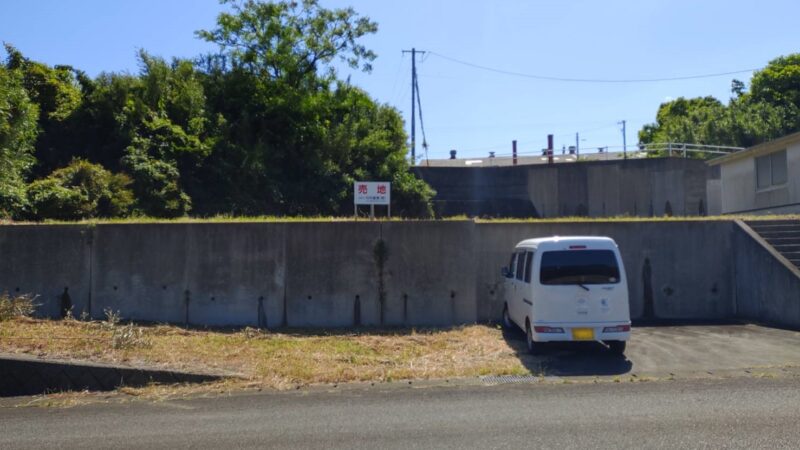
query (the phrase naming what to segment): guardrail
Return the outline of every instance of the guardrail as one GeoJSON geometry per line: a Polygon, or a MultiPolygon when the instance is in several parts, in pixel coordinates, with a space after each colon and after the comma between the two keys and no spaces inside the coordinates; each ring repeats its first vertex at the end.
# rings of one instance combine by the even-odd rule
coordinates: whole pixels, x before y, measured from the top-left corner
{"type": "Polygon", "coordinates": [[[639,144],[637,150],[649,153],[658,151],[667,152],[670,157],[674,154],[681,154],[685,157],[690,153],[707,153],[724,155],[744,150],[744,147],[723,146],[699,144],[666,142],[668,143],[661,143],[639,144]]]}

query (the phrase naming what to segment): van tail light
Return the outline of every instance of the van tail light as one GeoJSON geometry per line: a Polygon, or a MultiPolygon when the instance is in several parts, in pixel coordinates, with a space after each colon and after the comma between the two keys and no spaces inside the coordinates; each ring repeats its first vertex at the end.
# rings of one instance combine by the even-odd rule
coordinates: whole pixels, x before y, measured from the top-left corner
{"type": "Polygon", "coordinates": [[[617,325],[619,326],[604,327],[603,332],[606,333],[627,332],[631,331],[630,330],[630,325],[617,325]]]}
{"type": "Polygon", "coordinates": [[[538,333],[564,333],[564,329],[560,327],[538,326],[534,326],[534,330],[538,333]]]}

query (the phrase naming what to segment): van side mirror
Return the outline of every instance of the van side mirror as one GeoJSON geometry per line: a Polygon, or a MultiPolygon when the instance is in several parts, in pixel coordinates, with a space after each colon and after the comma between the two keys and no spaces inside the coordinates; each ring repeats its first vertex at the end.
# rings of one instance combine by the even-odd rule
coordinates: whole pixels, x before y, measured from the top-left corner
{"type": "Polygon", "coordinates": [[[502,267],[501,270],[501,275],[506,278],[510,277],[509,276],[509,269],[506,267],[502,267]]]}

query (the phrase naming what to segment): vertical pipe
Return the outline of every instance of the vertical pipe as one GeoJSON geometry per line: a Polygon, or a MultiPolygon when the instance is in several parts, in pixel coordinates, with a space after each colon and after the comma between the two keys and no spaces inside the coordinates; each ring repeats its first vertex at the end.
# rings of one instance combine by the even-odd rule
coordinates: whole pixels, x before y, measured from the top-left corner
{"type": "Polygon", "coordinates": [[[517,165],[517,142],[518,141],[514,140],[512,142],[512,157],[513,165],[517,165]]]}
{"type": "Polygon", "coordinates": [[[623,149],[624,159],[627,159],[627,154],[626,133],[626,120],[623,120],[622,123],[623,143],[623,149]]]}
{"type": "Polygon", "coordinates": [[[552,134],[548,134],[547,139],[547,152],[548,164],[553,164],[553,136],[552,134]]]}

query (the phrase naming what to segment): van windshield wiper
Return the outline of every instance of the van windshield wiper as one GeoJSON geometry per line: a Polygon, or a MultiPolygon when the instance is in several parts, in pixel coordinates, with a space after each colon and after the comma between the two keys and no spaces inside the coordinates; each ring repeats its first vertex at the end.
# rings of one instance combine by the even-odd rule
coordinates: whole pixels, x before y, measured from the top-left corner
{"type": "Polygon", "coordinates": [[[589,288],[583,284],[581,283],[577,283],[577,285],[587,291],[590,291],[590,288],[589,288]]]}

